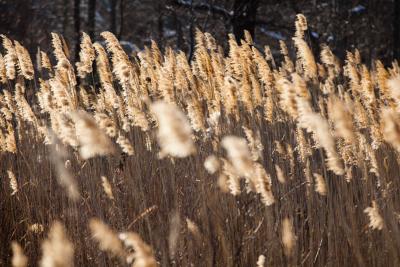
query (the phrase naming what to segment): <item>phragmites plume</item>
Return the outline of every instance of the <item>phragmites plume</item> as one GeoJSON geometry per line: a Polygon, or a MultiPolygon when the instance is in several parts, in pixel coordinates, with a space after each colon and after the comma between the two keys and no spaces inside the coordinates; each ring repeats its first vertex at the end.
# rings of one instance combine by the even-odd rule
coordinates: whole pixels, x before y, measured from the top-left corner
{"type": "Polygon", "coordinates": [[[99,156],[111,154],[115,151],[110,139],[107,136],[97,125],[93,117],[84,111],[80,110],[82,111],[71,112],[70,115],[73,121],[75,122],[76,134],[80,146],[79,149],[80,154],[83,159],[88,159],[95,156],[99,156]]]}
{"type": "Polygon", "coordinates": [[[110,32],[102,32],[101,35],[105,40],[107,50],[112,53],[112,59],[113,71],[119,81],[124,88],[128,82],[131,76],[131,72],[132,66],[127,55],[124,51],[118,40],[115,35],[110,32]]]}
{"type": "Polygon", "coordinates": [[[82,37],[80,47],[81,49],[79,53],[80,62],[76,63],[78,74],[81,78],[85,78],[86,75],[92,72],[92,64],[95,58],[95,51],[90,38],[86,33],[82,32],[82,37]]]}
{"type": "Polygon", "coordinates": [[[18,63],[19,69],[18,67],[19,73],[20,75],[24,76],[24,78],[28,80],[32,80],[34,77],[34,70],[32,62],[29,53],[26,48],[21,45],[18,41],[14,41],[16,54],[17,55],[18,63]]]}
{"type": "Polygon", "coordinates": [[[286,182],[286,178],[284,173],[282,169],[277,165],[275,165],[275,168],[278,181],[282,184],[285,184],[286,182]]]}
{"type": "Polygon", "coordinates": [[[153,114],[156,116],[158,124],[158,131],[157,136],[159,144],[161,148],[160,156],[163,157],[167,155],[174,157],[179,157],[181,158],[186,157],[196,152],[196,149],[192,137],[192,129],[185,115],[180,111],[178,107],[173,104],[160,101],[152,103],[150,107],[153,114]]]}
{"type": "Polygon", "coordinates": [[[41,51],[40,52],[40,64],[41,66],[39,67],[46,69],[50,71],[52,71],[52,66],[50,60],[48,56],[45,52],[41,51]]]}
{"type": "Polygon", "coordinates": [[[382,217],[379,212],[379,208],[375,201],[372,201],[372,206],[364,209],[364,213],[365,213],[368,215],[369,219],[369,227],[373,229],[374,230],[382,230],[384,225],[384,221],[382,217]]]}
{"type": "Polygon", "coordinates": [[[351,110],[341,101],[335,96],[333,95],[329,97],[328,106],[329,114],[334,123],[337,136],[341,137],[345,140],[347,144],[352,144],[355,140],[355,132],[351,110]]]}
{"type": "Polygon", "coordinates": [[[248,141],[248,147],[250,148],[252,159],[253,161],[257,161],[258,159],[262,158],[262,153],[264,148],[262,143],[261,141],[260,132],[258,131],[253,131],[250,129],[244,126],[242,127],[245,133],[247,141],[248,141]]]}
{"type": "Polygon", "coordinates": [[[8,123],[7,126],[7,133],[5,137],[5,145],[6,151],[10,152],[11,153],[16,153],[17,151],[16,143],[15,134],[14,128],[12,127],[11,123],[8,123]]]}
{"type": "Polygon", "coordinates": [[[400,151],[400,115],[396,112],[389,108],[388,108],[381,110],[382,132],[383,136],[386,141],[390,144],[398,151],[400,151]]]}
{"type": "Polygon", "coordinates": [[[40,267],[72,267],[74,260],[74,249],[73,245],[69,240],[63,225],[57,221],[52,224],[48,237],[42,244],[42,257],[39,263],[40,267]]]}
{"type": "Polygon", "coordinates": [[[202,236],[199,228],[196,224],[196,223],[191,220],[188,218],[186,218],[186,224],[188,229],[193,236],[198,240],[200,240],[202,236]]]}
{"type": "Polygon", "coordinates": [[[329,124],[320,114],[312,112],[310,105],[304,101],[298,101],[301,107],[300,109],[299,124],[303,128],[304,128],[309,132],[313,133],[313,136],[318,145],[322,146],[327,154],[327,158],[326,160],[328,168],[338,175],[344,175],[344,169],[343,164],[337,153],[336,148],[335,141],[330,131],[329,124]]]}
{"type": "Polygon", "coordinates": [[[217,172],[220,168],[220,162],[218,158],[214,155],[209,155],[204,162],[204,166],[207,171],[211,174],[213,174],[217,172]]]}
{"type": "Polygon", "coordinates": [[[329,47],[328,45],[324,44],[323,46],[322,44],[321,55],[321,59],[322,63],[326,65],[328,68],[333,70],[333,73],[331,74],[335,75],[339,73],[341,68],[340,69],[340,64],[338,59],[337,58],[333,53],[329,47]]]}
{"type": "Polygon", "coordinates": [[[302,38],[304,37],[304,33],[308,28],[307,21],[306,17],[302,14],[298,14],[296,15],[295,28],[296,28],[295,35],[297,37],[302,38]]]}
{"type": "Polygon", "coordinates": [[[234,168],[237,174],[242,177],[248,177],[252,175],[253,171],[253,163],[250,151],[247,144],[246,139],[240,137],[232,136],[224,136],[221,142],[222,147],[227,151],[228,157],[234,168]]]}
{"type": "Polygon", "coordinates": [[[236,171],[232,165],[229,161],[223,158],[222,159],[222,172],[219,177],[218,180],[218,185],[221,191],[226,193],[230,192],[231,194],[235,196],[240,194],[241,190],[240,185],[240,178],[237,174],[236,171]]]}
{"type": "Polygon", "coordinates": [[[104,89],[111,87],[112,89],[112,74],[110,70],[110,67],[108,58],[105,50],[102,45],[97,42],[93,44],[93,46],[97,54],[96,61],[97,70],[98,72],[101,84],[104,89]]]}
{"type": "Polygon", "coordinates": [[[398,113],[400,110],[400,74],[399,74],[394,77],[390,79],[387,80],[387,86],[389,90],[390,95],[395,101],[396,106],[398,113]]]}
{"type": "Polygon", "coordinates": [[[54,133],[50,131],[51,144],[53,144],[51,148],[51,159],[56,169],[58,175],[57,179],[59,183],[67,192],[68,196],[71,200],[76,201],[80,196],[80,195],[76,181],[64,162],[67,155],[66,149],[62,146],[60,142],[54,133]]]}
{"type": "Polygon", "coordinates": [[[262,165],[258,163],[255,163],[254,180],[256,191],[261,197],[262,202],[267,206],[268,206],[272,205],[275,201],[275,199],[272,190],[272,183],[270,175],[266,172],[262,165]]]}
{"type": "Polygon", "coordinates": [[[110,200],[114,200],[114,196],[113,194],[111,185],[107,178],[108,177],[102,176],[101,175],[102,185],[103,189],[105,193],[110,200]]]}
{"type": "Polygon", "coordinates": [[[29,231],[36,234],[41,233],[44,231],[44,227],[43,225],[38,223],[34,223],[34,224],[28,226],[28,231],[29,231]]]}
{"type": "Polygon", "coordinates": [[[13,171],[11,170],[7,170],[8,175],[10,182],[9,182],[11,190],[12,190],[11,195],[15,195],[18,191],[18,185],[16,177],[13,171]]]}
{"type": "Polygon", "coordinates": [[[11,80],[15,79],[16,74],[16,70],[15,68],[17,64],[17,60],[18,60],[14,45],[13,44],[11,40],[9,39],[4,35],[0,35],[0,36],[3,40],[3,47],[5,48],[6,52],[4,59],[7,79],[11,80]]]}
{"type": "Polygon", "coordinates": [[[108,136],[113,137],[115,137],[117,134],[117,127],[114,120],[110,118],[110,117],[103,113],[96,113],[94,116],[95,119],[100,128],[104,130],[108,136]]]}
{"type": "Polygon", "coordinates": [[[116,141],[120,146],[123,152],[129,155],[130,156],[134,155],[134,149],[132,145],[128,139],[122,135],[119,135],[116,141]]]}
{"type": "Polygon", "coordinates": [[[323,176],[317,173],[314,173],[315,183],[315,191],[321,195],[324,196],[326,196],[327,192],[327,188],[325,180],[323,176]]]}
{"type": "Polygon", "coordinates": [[[7,77],[5,61],[4,57],[0,54],[0,83],[5,84],[7,81],[7,77]]]}
{"type": "Polygon", "coordinates": [[[282,222],[282,230],[281,228],[282,234],[282,242],[284,249],[285,255],[288,257],[292,256],[295,245],[295,242],[296,238],[294,233],[292,221],[288,218],[285,218],[282,222]]]}
{"type": "Polygon", "coordinates": [[[31,108],[31,107],[25,98],[24,95],[25,88],[23,86],[20,82],[17,82],[15,86],[15,102],[21,117],[24,120],[33,123],[34,126],[37,126],[37,120],[35,115],[31,108]]]}
{"type": "Polygon", "coordinates": [[[264,267],[265,265],[265,260],[266,260],[264,255],[259,255],[257,262],[257,267],[264,267]]]}
{"type": "Polygon", "coordinates": [[[203,111],[199,102],[195,97],[190,97],[190,98],[187,104],[187,113],[191,123],[193,130],[197,132],[200,131],[204,131],[206,130],[205,125],[203,111]]]}
{"type": "Polygon", "coordinates": [[[99,248],[103,251],[109,252],[115,256],[123,257],[125,254],[121,241],[118,237],[118,235],[108,226],[98,219],[94,218],[90,220],[89,225],[92,237],[99,243],[99,248]]]}
{"type": "Polygon", "coordinates": [[[304,15],[298,13],[295,25],[296,29],[295,36],[293,39],[295,45],[297,49],[297,55],[304,71],[305,78],[313,79],[317,77],[317,66],[315,61],[314,56],[310,48],[304,39],[304,33],[308,28],[306,19],[304,15]]]}
{"type": "Polygon", "coordinates": [[[52,39],[52,43],[54,50],[54,56],[56,57],[58,64],[60,64],[64,61],[68,61],[68,60],[64,52],[63,45],[62,41],[59,35],[53,32],[51,33],[52,39]]]}
{"type": "Polygon", "coordinates": [[[389,99],[390,97],[390,95],[387,82],[388,82],[389,77],[389,73],[388,72],[381,61],[377,60],[376,63],[376,75],[377,83],[379,87],[379,92],[383,99],[389,99]]]}
{"type": "Polygon", "coordinates": [[[306,79],[313,79],[317,77],[317,67],[314,56],[310,48],[304,39],[298,37],[294,37],[293,40],[295,45],[297,49],[297,55],[300,62],[304,71],[304,75],[306,79]]]}
{"type": "Polygon", "coordinates": [[[26,267],[28,263],[28,259],[24,254],[22,247],[15,241],[14,240],[11,244],[12,251],[13,255],[11,261],[12,267],[26,267]]]}
{"type": "Polygon", "coordinates": [[[119,237],[123,242],[126,248],[133,248],[133,252],[127,255],[126,260],[129,265],[133,267],[154,267],[158,266],[152,251],[151,247],[142,240],[138,234],[131,232],[119,233],[119,237]]]}

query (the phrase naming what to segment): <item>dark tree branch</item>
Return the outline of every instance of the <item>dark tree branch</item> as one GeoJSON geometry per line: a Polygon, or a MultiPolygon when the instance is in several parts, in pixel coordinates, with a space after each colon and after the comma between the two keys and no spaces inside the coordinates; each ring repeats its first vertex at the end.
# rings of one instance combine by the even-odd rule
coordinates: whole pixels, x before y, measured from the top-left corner
{"type": "Polygon", "coordinates": [[[77,63],[79,59],[79,55],[80,37],[80,0],[74,0],[74,21],[75,39],[75,60],[77,63]]]}
{"type": "Polygon", "coordinates": [[[396,59],[400,59],[400,1],[394,1],[394,5],[393,24],[393,58],[396,59]]]}
{"type": "Polygon", "coordinates": [[[267,27],[270,29],[281,29],[291,31],[293,31],[293,27],[291,27],[285,24],[278,24],[273,21],[275,20],[264,20],[256,19],[254,22],[256,26],[267,27]]]}
{"type": "MultiPolygon", "coordinates": [[[[199,3],[195,4],[188,0],[172,0],[168,3],[172,6],[167,7],[168,10],[174,10],[174,6],[187,8],[191,10],[191,12],[196,11],[203,12],[207,12],[216,16],[221,16],[227,21],[231,24],[235,24],[237,33],[239,34],[239,38],[242,38],[243,32],[243,27],[248,30],[258,26],[266,27],[272,30],[277,30],[277,29],[290,31],[294,29],[286,25],[281,25],[276,23],[272,20],[266,20],[256,19],[254,14],[258,5],[258,1],[251,0],[245,1],[236,0],[235,3],[236,3],[233,7],[234,11],[231,11],[223,7],[214,5],[212,2],[211,4],[205,3],[199,3]],[[246,5],[250,5],[250,10],[246,10],[245,12],[253,12],[252,17],[247,19],[240,16],[240,14],[243,14],[244,9],[249,9],[246,5]],[[238,21],[244,19],[244,25],[239,25],[238,21]]],[[[254,34],[254,31],[250,33],[254,34]]]]}
{"type": "MultiPolygon", "coordinates": [[[[123,28],[124,24],[124,1],[122,0],[120,2],[120,27],[118,35],[118,38],[121,39],[122,37],[124,26],[123,28]]],[[[133,0],[132,2],[134,2],[133,0]]]]}
{"type": "Polygon", "coordinates": [[[180,6],[192,9],[192,10],[210,12],[216,15],[220,15],[224,17],[226,19],[232,19],[233,17],[233,12],[231,12],[222,7],[217,6],[206,3],[192,4],[191,1],[177,0],[171,2],[173,5],[180,6]]]}
{"type": "Polygon", "coordinates": [[[95,28],[96,4],[96,0],[89,0],[88,9],[88,32],[91,39],[93,40],[95,35],[95,28]]]}
{"type": "Polygon", "coordinates": [[[234,5],[234,14],[232,20],[233,32],[237,41],[240,42],[241,39],[244,39],[244,31],[246,30],[254,37],[255,30],[256,24],[255,24],[258,6],[259,4],[259,0],[235,0],[234,5]]]}
{"type": "Polygon", "coordinates": [[[116,21],[117,14],[116,13],[117,0],[111,0],[111,19],[110,17],[111,21],[111,32],[114,34],[116,34],[116,26],[117,28],[116,21]]]}

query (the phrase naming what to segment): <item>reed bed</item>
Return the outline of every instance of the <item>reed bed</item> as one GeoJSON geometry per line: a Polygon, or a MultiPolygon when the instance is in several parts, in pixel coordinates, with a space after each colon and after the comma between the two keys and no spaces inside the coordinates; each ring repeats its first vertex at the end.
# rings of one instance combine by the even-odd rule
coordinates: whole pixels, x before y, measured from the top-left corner
{"type": "Polygon", "coordinates": [[[281,54],[273,56],[267,45],[262,52],[255,46],[249,33],[240,43],[228,35],[229,53],[225,54],[209,33],[196,32],[196,48],[193,60],[189,62],[185,53],[167,48],[162,53],[155,42],[134,55],[125,53],[115,36],[109,32],[100,33],[104,41],[94,43],[83,32],[78,62],[72,64],[65,40],[57,33],[52,33],[53,52],[38,51],[34,65],[28,52],[19,42],[2,35],[3,50],[0,56],[0,126],[1,198],[0,265],[17,267],[34,266],[50,267],[71,266],[335,266],[400,266],[400,182],[399,178],[400,142],[400,69],[397,62],[386,68],[378,59],[371,67],[364,64],[358,51],[347,52],[346,60],[342,63],[326,45],[321,45],[321,55],[314,55],[308,44],[307,18],[299,14],[295,23],[296,32],[290,44],[281,43],[281,54]]]}

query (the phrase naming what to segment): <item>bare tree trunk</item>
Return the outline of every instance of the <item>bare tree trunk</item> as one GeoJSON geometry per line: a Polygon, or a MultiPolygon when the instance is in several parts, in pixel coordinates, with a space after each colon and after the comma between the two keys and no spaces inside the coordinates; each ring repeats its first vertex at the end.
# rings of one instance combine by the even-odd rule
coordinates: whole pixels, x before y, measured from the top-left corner
{"type": "Polygon", "coordinates": [[[80,35],[80,0],[74,0],[74,21],[75,39],[75,61],[77,62],[79,59],[79,53],[80,35]]]}
{"type": "Polygon", "coordinates": [[[400,59],[400,1],[394,1],[394,5],[393,24],[393,58],[396,59],[400,59]]]}
{"type": "Polygon", "coordinates": [[[244,38],[244,30],[248,30],[252,37],[254,37],[256,22],[257,9],[259,4],[259,0],[235,0],[234,5],[234,14],[232,20],[233,32],[238,42],[244,38]]]}
{"type": "Polygon", "coordinates": [[[70,6],[69,7],[69,2],[68,0],[64,0],[63,3],[63,18],[62,33],[65,37],[66,32],[68,27],[70,14],[69,10],[70,6]]]}
{"type": "Polygon", "coordinates": [[[95,32],[96,10],[96,0],[89,0],[88,7],[88,32],[91,39],[93,40],[95,36],[95,32]]]}
{"type": "Polygon", "coordinates": [[[116,34],[116,26],[117,28],[116,22],[116,18],[117,18],[116,14],[117,4],[117,0],[111,0],[111,31],[112,33],[116,34]]]}
{"type": "Polygon", "coordinates": [[[183,36],[182,28],[182,24],[176,12],[174,11],[172,12],[174,20],[174,24],[176,31],[176,38],[177,36],[176,44],[178,49],[182,49],[184,43],[183,36]]]}
{"type": "Polygon", "coordinates": [[[190,21],[189,34],[189,56],[188,60],[191,62],[193,58],[195,47],[195,17],[193,7],[193,0],[191,0],[190,17],[191,17],[190,21]]]}
{"type": "Polygon", "coordinates": [[[121,39],[123,33],[124,17],[124,1],[122,0],[120,0],[120,27],[118,35],[118,38],[121,39]]]}
{"type": "Polygon", "coordinates": [[[163,47],[164,28],[163,17],[163,9],[161,1],[160,0],[158,7],[158,18],[157,22],[158,30],[158,45],[161,50],[163,47]]]}

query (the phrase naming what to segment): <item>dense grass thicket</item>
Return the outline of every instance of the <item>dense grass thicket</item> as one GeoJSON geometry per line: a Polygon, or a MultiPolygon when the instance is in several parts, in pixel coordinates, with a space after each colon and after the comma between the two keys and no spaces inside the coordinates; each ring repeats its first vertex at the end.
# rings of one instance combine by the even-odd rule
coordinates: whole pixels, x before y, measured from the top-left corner
{"type": "Polygon", "coordinates": [[[307,21],[303,15],[297,15],[296,31],[289,48],[281,41],[281,55],[273,56],[268,46],[262,52],[255,46],[249,34],[239,44],[229,35],[229,53],[225,54],[210,34],[197,31],[194,58],[190,63],[185,53],[167,48],[162,53],[155,42],[138,53],[127,55],[111,32],[101,33],[104,43],[94,43],[83,32],[79,62],[71,63],[67,44],[61,36],[52,33],[53,54],[38,51],[34,66],[27,50],[18,42],[2,36],[3,48],[0,58],[0,173],[1,177],[0,212],[0,265],[17,267],[34,266],[50,267],[89,266],[353,266],[400,266],[400,182],[399,178],[400,134],[400,70],[396,61],[387,69],[378,59],[371,67],[364,64],[358,51],[347,52],[346,62],[340,62],[326,45],[321,45],[321,55],[314,55],[308,45],[307,21]]]}

